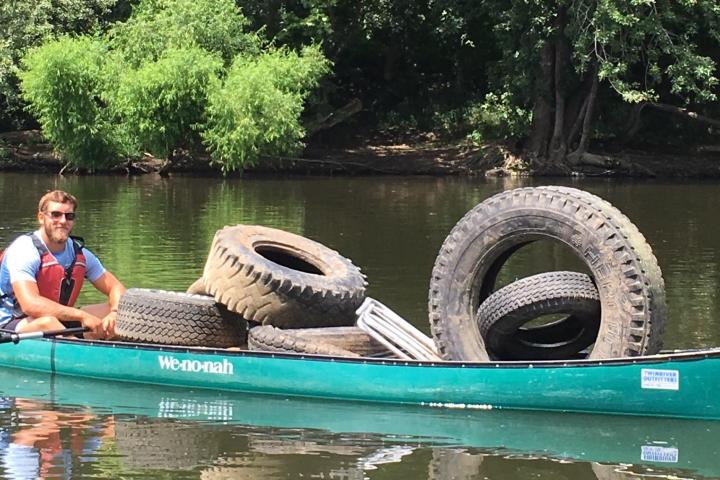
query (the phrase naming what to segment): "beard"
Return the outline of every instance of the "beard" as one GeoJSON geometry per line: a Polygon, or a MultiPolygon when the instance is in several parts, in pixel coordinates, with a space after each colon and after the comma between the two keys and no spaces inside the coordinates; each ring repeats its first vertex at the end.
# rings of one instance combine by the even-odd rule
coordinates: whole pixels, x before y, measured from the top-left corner
{"type": "Polygon", "coordinates": [[[59,227],[54,227],[45,223],[44,228],[45,233],[50,240],[55,243],[64,243],[69,239],[70,230],[59,227]]]}

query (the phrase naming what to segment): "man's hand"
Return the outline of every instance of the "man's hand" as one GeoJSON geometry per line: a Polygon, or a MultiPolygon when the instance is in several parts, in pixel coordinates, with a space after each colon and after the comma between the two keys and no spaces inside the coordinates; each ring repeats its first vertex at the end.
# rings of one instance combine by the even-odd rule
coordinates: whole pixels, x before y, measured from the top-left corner
{"type": "Polygon", "coordinates": [[[106,333],[106,339],[112,339],[115,335],[115,328],[117,317],[117,311],[109,311],[111,312],[102,319],[103,328],[106,333]]]}
{"type": "MultiPolygon", "coordinates": [[[[100,318],[87,312],[83,311],[83,315],[81,319],[82,326],[90,329],[90,334],[87,338],[100,339],[104,339],[108,338],[114,334],[114,318],[112,322],[112,327],[110,331],[108,331],[106,320],[108,317],[100,318]]],[[[113,311],[110,315],[114,315],[113,311]]]]}

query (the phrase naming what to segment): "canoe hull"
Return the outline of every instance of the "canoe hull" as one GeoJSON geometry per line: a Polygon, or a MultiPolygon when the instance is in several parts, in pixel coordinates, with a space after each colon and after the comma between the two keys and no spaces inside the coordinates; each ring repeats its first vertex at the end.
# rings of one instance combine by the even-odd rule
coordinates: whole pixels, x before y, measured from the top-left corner
{"type": "Polygon", "coordinates": [[[173,347],[112,342],[97,342],[57,339],[53,340],[28,340],[0,347],[0,365],[70,375],[131,382],[291,396],[471,408],[565,411],[714,419],[720,418],[720,350],[713,350],[603,361],[464,363],[449,362],[437,363],[385,360],[336,358],[319,356],[173,347]]]}

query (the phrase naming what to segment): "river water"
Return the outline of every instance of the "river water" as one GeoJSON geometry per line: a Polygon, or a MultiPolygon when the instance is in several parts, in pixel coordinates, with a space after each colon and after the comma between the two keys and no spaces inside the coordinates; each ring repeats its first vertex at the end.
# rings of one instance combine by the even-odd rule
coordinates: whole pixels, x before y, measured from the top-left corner
{"type": "MultiPolygon", "coordinates": [[[[3,478],[291,478],[353,479],[414,478],[501,479],[528,478],[617,479],[634,477],[720,478],[719,423],[536,413],[426,411],[208,393],[92,382],[10,371],[0,374],[0,442],[3,478]]],[[[307,177],[226,179],[183,177],[63,177],[0,172],[1,244],[34,227],[38,196],[54,187],[73,192],[80,200],[75,232],[127,286],[183,291],[200,275],[214,232],[227,224],[259,224],[283,229],[315,239],[352,259],[368,277],[368,292],[427,333],[427,289],[434,259],[446,235],[467,210],[495,193],[515,187],[552,184],[580,187],[609,200],[635,223],[655,251],[665,279],[669,314],[664,344],[668,348],[695,348],[720,344],[720,247],[716,208],[720,205],[720,185],[714,183],[570,179],[504,179],[409,177],[307,177]]],[[[502,275],[505,281],[539,271],[563,269],[573,263],[560,245],[546,244],[519,251],[502,275]]],[[[82,304],[101,299],[91,288],[80,295],[82,304]]]]}

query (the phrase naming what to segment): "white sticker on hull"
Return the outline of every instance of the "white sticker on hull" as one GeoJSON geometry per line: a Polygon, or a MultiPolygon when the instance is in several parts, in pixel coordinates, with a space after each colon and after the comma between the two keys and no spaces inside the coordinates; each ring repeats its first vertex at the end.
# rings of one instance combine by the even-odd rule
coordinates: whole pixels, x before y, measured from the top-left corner
{"type": "Polygon", "coordinates": [[[233,364],[226,359],[219,361],[203,361],[186,359],[180,360],[172,356],[158,355],[159,364],[161,369],[167,370],[189,372],[197,372],[226,375],[233,375],[233,364]]]}
{"type": "Polygon", "coordinates": [[[679,371],[675,370],[645,369],[641,369],[641,388],[646,389],[679,390],[679,371]]]}
{"type": "Polygon", "coordinates": [[[678,463],[679,452],[677,448],[669,447],[664,447],[648,445],[643,445],[641,448],[641,459],[644,461],[663,463],[678,463]]]}

